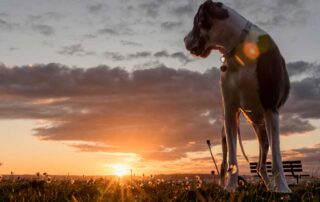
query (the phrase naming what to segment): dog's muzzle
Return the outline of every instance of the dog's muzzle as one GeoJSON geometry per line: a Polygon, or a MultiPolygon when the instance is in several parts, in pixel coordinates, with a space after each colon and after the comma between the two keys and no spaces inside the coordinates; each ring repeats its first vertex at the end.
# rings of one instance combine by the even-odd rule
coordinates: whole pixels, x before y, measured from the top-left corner
{"type": "Polygon", "coordinates": [[[199,50],[199,49],[196,42],[198,41],[194,40],[194,36],[193,38],[190,33],[184,38],[184,40],[185,46],[187,50],[191,52],[193,54],[197,53],[199,50]]]}
{"type": "Polygon", "coordinates": [[[193,33],[189,33],[184,39],[185,46],[188,51],[190,51],[191,54],[198,56],[203,54],[204,50],[204,46],[205,42],[204,39],[200,38],[193,37],[192,34],[193,33]]]}

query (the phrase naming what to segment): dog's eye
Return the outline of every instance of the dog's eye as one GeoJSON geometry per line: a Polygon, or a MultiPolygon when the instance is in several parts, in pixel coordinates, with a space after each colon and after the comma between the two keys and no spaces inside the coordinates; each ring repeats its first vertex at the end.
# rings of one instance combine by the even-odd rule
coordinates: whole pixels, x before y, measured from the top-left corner
{"type": "Polygon", "coordinates": [[[211,23],[205,18],[203,18],[199,20],[199,27],[205,29],[205,30],[209,30],[211,27],[211,23]]]}

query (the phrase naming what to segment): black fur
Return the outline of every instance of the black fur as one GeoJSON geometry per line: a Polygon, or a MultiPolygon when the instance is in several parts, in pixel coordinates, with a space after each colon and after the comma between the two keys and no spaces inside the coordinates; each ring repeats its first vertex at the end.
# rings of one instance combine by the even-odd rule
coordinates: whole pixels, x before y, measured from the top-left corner
{"type": "Polygon", "coordinates": [[[258,85],[259,96],[262,104],[265,110],[271,110],[278,113],[278,109],[284,104],[288,97],[290,89],[289,79],[286,67],[285,62],[278,48],[273,41],[269,35],[265,35],[260,37],[258,45],[260,49],[261,54],[258,59],[256,73],[257,73],[258,85]]]}

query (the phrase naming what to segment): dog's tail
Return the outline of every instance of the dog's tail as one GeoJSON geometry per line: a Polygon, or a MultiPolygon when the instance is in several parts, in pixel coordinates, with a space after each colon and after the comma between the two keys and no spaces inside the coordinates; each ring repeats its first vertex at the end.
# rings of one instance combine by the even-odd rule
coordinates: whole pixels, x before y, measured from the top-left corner
{"type": "Polygon", "coordinates": [[[241,136],[240,133],[240,129],[238,126],[238,137],[241,150],[244,157],[248,163],[250,163],[248,158],[244,150],[244,148],[242,142],[241,136]]]}

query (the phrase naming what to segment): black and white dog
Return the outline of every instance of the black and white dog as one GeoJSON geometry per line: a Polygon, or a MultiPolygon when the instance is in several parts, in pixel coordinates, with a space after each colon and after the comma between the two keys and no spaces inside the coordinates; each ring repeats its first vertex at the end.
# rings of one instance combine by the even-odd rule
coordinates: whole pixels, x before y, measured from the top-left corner
{"type": "Polygon", "coordinates": [[[187,49],[194,55],[205,58],[210,54],[211,50],[219,50],[223,55],[223,65],[221,68],[221,88],[223,99],[224,117],[225,119],[222,140],[222,146],[228,150],[224,149],[224,158],[221,167],[221,184],[229,191],[233,192],[237,188],[238,170],[238,165],[236,155],[237,135],[239,124],[239,114],[242,112],[254,129],[258,139],[260,147],[258,168],[258,172],[269,190],[286,193],[291,192],[287,184],[283,170],[280,148],[279,131],[279,109],[285,102],[288,96],[290,88],[288,74],[286,69],[285,62],[277,46],[270,36],[264,31],[255,25],[251,23],[232,9],[219,2],[214,2],[207,0],[199,7],[197,14],[194,16],[193,28],[184,40],[187,49]],[[270,144],[272,155],[272,162],[273,180],[269,179],[266,169],[266,162],[269,146],[270,144]],[[225,173],[227,173],[227,183],[225,183],[225,173]],[[225,159],[228,153],[228,161],[225,159]]]}

